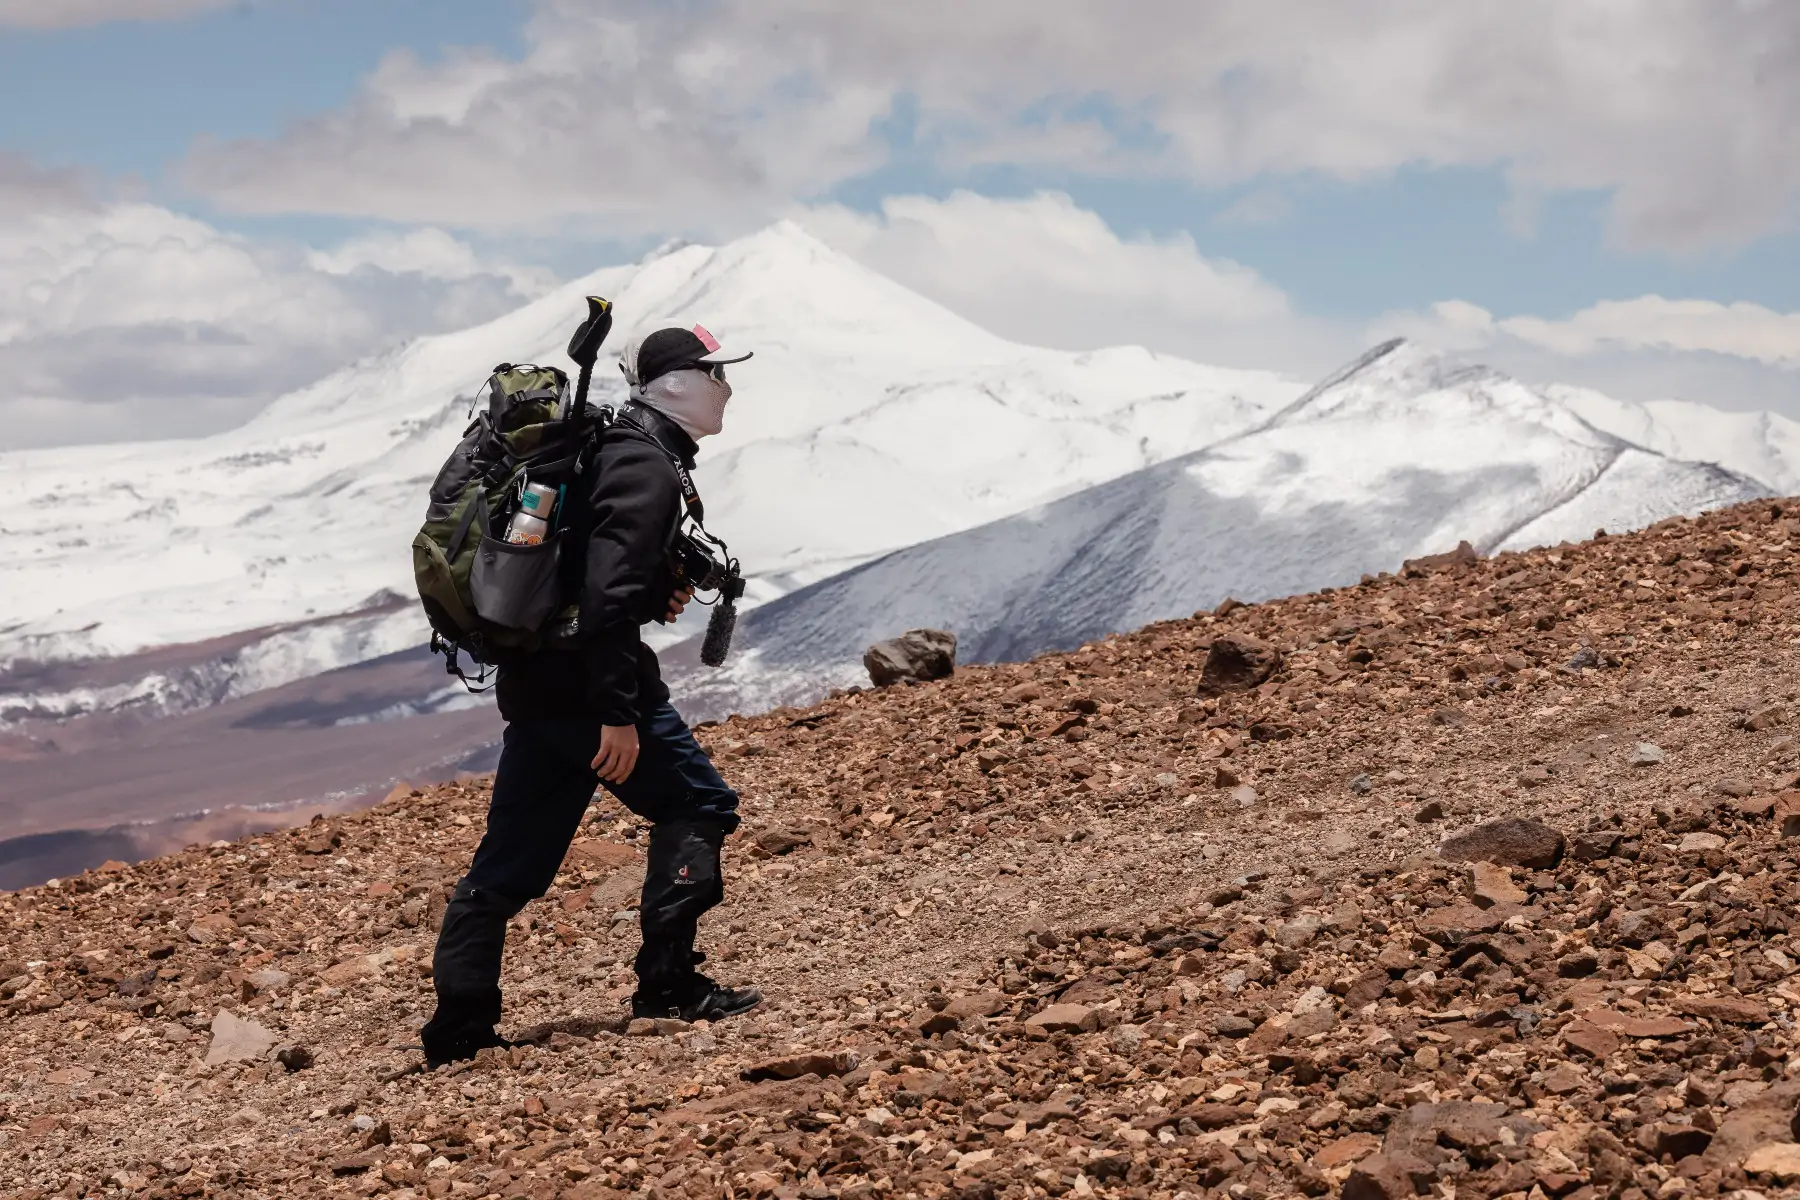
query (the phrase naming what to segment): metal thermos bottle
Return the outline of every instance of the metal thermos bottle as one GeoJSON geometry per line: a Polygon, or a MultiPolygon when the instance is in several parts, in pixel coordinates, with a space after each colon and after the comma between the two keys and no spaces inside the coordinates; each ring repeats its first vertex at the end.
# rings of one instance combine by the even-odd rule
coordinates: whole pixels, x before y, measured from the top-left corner
{"type": "Polygon", "coordinates": [[[533,484],[524,487],[521,491],[518,510],[508,524],[505,540],[514,545],[537,545],[543,542],[549,531],[549,521],[557,496],[555,489],[533,484]]]}

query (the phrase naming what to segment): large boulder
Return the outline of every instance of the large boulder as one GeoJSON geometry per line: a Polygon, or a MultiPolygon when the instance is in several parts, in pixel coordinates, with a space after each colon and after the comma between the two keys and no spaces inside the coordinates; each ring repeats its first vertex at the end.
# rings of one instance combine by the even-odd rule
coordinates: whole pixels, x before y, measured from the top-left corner
{"type": "Polygon", "coordinates": [[[955,669],[957,638],[953,632],[928,629],[914,629],[894,638],[874,643],[864,654],[864,664],[874,685],[880,687],[907,681],[924,681],[950,677],[955,669]]]}
{"type": "Polygon", "coordinates": [[[1253,689],[1271,677],[1281,664],[1281,653],[1276,646],[1247,635],[1225,634],[1214,639],[1204,665],[1198,691],[1207,696],[1253,689]]]}
{"type": "Polygon", "coordinates": [[[1553,868],[1561,862],[1565,847],[1565,836],[1553,827],[1534,819],[1510,817],[1488,821],[1443,842],[1439,852],[1444,859],[1465,862],[1483,862],[1539,870],[1553,868]]]}

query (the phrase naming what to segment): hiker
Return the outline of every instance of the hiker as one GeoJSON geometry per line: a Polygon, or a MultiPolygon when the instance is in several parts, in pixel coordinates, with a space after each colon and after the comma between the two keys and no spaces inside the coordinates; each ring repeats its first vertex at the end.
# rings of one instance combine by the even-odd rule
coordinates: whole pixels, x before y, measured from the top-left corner
{"type": "Polygon", "coordinates": [[[635,961],[633,1016],[713,1020],[744,1012],[762,1000],[758,989],[723,987],[696,969],[705,956],[694,949],[698,918],[723,900],[721,843],[738,826],[738,800],[671,704],[655,655],[639,638],[642,623],[675,619],[692,597],[671,568],[670,542],[684,515],[700,507],[689,476],[698,439],[720,432],[730,389],[724,367],[752,357],[720,358],[720,344],[702,327],[661,329],[628,344],[621,358],[631,397],[606,428],[583,485],[589,503],[572,528],[586,531],[585,552],[564,555],[565,581],[580,593],[579,637],[572,648],[540,649],[500,663],[496,692],[505,730],[484,836],[445,910],[434,959],[437,1010],[421,1032],[428,1066],[469,1058],[483,1047],[507,1045],[496,1031],[502,1004],[500,980],[506,925],[528,902],[547,893],[599,783],[651,827],[640,913],[642,944],[635,961]]]}

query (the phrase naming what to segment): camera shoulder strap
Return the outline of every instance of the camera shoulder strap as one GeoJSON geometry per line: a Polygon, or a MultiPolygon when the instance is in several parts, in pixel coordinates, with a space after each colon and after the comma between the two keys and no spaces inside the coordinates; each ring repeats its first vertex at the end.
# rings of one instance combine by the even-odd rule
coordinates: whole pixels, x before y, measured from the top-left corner
{"type": "Polygon", "coordinates": [[[617,419],[628,423],[651,440],[669,460],[677,475],[684,505],[694,521],[704,527],[704,505],[690,472],[678,455],[671,451],[646,425],[635,418],[636,408],[632,405],[619,413],[617,419]]]}

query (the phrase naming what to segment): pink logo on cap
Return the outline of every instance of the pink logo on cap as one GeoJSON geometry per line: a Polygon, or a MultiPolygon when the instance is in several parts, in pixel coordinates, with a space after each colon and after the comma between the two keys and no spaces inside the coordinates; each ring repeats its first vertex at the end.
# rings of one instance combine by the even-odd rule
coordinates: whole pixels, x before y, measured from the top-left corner
{"type": "Polygon", "coordinates": [[[696,324],[691,331],[700,341],[708,353],[718,352],[721,348],[720,344],[714,336],[702,325],[696,324]]]}

